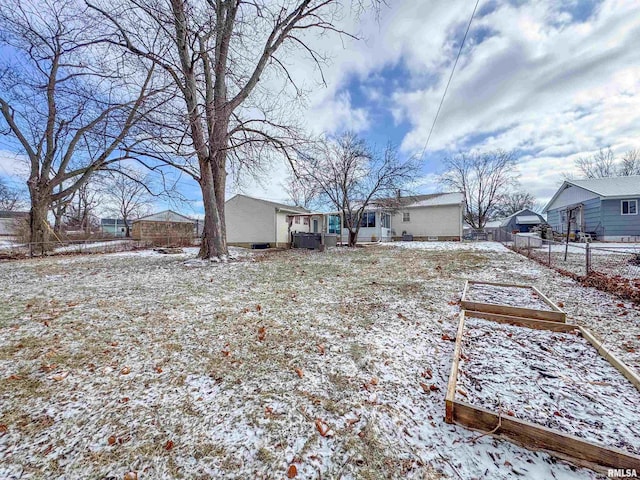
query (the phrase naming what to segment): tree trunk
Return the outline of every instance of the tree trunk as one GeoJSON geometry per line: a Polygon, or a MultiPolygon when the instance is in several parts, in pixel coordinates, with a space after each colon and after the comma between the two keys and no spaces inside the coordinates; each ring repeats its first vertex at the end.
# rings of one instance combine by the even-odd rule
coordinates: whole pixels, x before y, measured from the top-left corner
{"type": "Polygon", "coordinates": [[[352,231],[354,230],[349,230],[349,244],[348,242],[349,247],[355,247],[357,243],[358,231],[358,230],[352,231]]]}
{"type": "Polygon", "coordinates": [[[226,257],[228,253],[226,241],[226,237],[224,234],[224,195],[221,203],[217,200],[215,178],[220,176],[219,171],[214,174],[210,160],[205,160],[200,162],[200,184],[202,192],[205,215],[204,228],[201,245],[198,257],[202,259],[222,259],[226,257]],[[222,206],[222,211],[220,211],[220,203],[222,206]]]}
{"type": "Polygon", "coordinates": [[[49,203],[39,196],[32,194],[31,197],[30,222],[30,256],[43,254],[49,249],[49,227],[47,219],[49,203]]]}

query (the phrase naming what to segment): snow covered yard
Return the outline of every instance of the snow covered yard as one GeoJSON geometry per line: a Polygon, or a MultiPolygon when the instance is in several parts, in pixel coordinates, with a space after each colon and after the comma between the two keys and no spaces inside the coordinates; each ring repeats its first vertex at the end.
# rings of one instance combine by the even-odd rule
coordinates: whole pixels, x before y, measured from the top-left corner
{"type": "Polygon", "coordinates": [[[584,287],[497,244],[413,243],[331,250],[323,254],[303,251],[246,253],[233,262],[204,266],[197,262],[184,262],[195,254],[163,255],[143,252],[42,259],[0,263],[0,478],[121,478],[131,470],[141,478],[284,478],[296,468],[298,478],[482,478],[594,478],[597,474],[528,450],[444,423],[444,397],[451,364],[459,300],[466,279],[533,284],[564,308],[569,320],[586,325],[606,340],[607,346],[629,364],[640,370],[640,310],[603,293],[584,287]]]}

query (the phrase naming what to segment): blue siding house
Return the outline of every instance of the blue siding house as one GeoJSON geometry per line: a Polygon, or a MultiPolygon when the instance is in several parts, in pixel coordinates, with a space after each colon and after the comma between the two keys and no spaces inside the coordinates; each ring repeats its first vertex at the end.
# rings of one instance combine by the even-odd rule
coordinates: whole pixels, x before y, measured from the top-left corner
{"type": "Polygon", "coordinates": [[[600,240],[621,242],[640,241],[640,176],[630,176],[575,180],[566,180],[552,198],[543,211],[547,214],[547,222],[552,226],[554,231],[566,234],[568,225],[570,233],[588,233],[600,240]]]}

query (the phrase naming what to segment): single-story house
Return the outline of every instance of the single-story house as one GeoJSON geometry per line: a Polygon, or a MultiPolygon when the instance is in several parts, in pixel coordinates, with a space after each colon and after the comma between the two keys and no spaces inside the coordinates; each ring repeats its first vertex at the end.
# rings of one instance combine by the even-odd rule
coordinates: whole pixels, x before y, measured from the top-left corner
{"type": "Polygon", "coordinates": [[[640,241],[640,217],[639,213],[640,193],[640,176],[636,176],[573,180],[565,180],[544,209],[547,216],[547,221],[555,231],[566,235],[568,229],[570,234],[589,234],[602,241],[640,241]]]}
{"type": "Polygon", "coordinates": [[[10,211],[0,210],[0,238],[8,239],[9,240],[14,239],[19,236],[24,229],[28,226],[30,212],[10,211]]]}
{"type": "Polygon", "coordinates": [[[391,234],[393,240],[401,240],[403,235],[412,235],[414,240],[420,241],[429,240],[461,240],[463,233],[463,217],[465,205],[463,193],[459,192],[439,193],[396,198],[396,206],[391,216],[391,234]]]}
{"type": "Polygon", "coordinates": [[[241,194],[237,194],[225,202],[225,217],[227,237],[227,243],[234,246],[249,247],[259,244],[268,244],[272,247],[286,247],[290,241],[290,232],[299,231],[322,232],[322,214],[318,214],[314,217],[307,216],[297,218],[297,223],[293,216],[297,214],[307,214],[312,213],[307,209],[252,197],[241,194]],[[293,221],[290,229],[290,217],[293,221]]]}
{"type": "Polygon", "coordinates": [[[544,217],[537,213],[529,209],[523,209],[502,220],[500,227],[510,233],[519,232],[523,233],[530,232],[535,227],[546,224],[544,217]]]}
{"type": "MultiPolygon", "coordinates": [[[[106,236],[121,237],[126,237],[126,228],[125,223],[123,219],[111,218],[101,218],[100,223],[101,233],[106,236]]],[[[131,221],[129,221],[129,225],[131,228],[131,221]]]]}
{"type": "Polygon", "coordinates": [[[131,235],[134,240],[147,241],[157,245],[189,245],[193,243],[196,232],[197,225],[195,220],[170,210],[160,212],[136,219],[132,222],[131,235]]]}

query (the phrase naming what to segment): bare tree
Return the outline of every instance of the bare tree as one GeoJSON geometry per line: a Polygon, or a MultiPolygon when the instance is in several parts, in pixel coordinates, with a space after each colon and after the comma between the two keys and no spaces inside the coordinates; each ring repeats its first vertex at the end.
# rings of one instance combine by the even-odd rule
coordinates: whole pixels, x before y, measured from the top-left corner
{"type": "Polygon", "coordinates": [[[46,0],[41,2],[11,0],[0,4],[0,46],[4,50],[0,69],[0,110],[7,129],[26,156],[29,168],[27,184],[31,203],[30,218],[30,240],[43,250],[49,237],[48,212],[52,205],[69,198],[88,181],[93,173],[129,157],[128,147],[137,143],[130,135],[135,124],[141,118],[143,107],[153,91],[151,85],[153,65],[141,76],[144,66],[138,57],[124,54],[100,40],[101,23],[71,0],[46,0]]]}
{"type": "Polygon", "coordinates": [[[11,211],[19,210],[22,206],[22,201],[20,193],[17,189],[11,187],[4,182],[2,178],[0,178],[0,210],[11,211]]]}
{"type": "Polygon", "coordinates": [[[618,172],[619,176],[625,176],[640,175],[640,149],[633,149],[626,152],[622,157],[621,161],[619,165],[618,172]]]}
{"type": "Polygon", "coordinates": [[[536,206],[536,198],[530,193],[518,191],[511,191],[501,196],[498,201],[493,213],[489,216],[497,218],[502,218],[510,216],[519,211],[525,209],[534,209],[536,206]]]}
{"type": "Polygon", "coordinates": [[[67,230],[82,231],[87,235],[91,234],[93,228],[97,226],[95,211],[100,201],[99,193],[93,182],[85,182],[75,192],[65,208],[64,220],[64,226],[67,230]]]}
{"type": "Polygon", "coordinates": [[[107,205],[106,210],[110,212],[123,220],[125,228],[125,236],[130,238],[130,222],[134,219],[141,217],[150,213],[154,196],[150,189],[151,181],[150,175],[146,175],[139,171],[130,169],[120,169],[122,170],[109,172],[102,180],[102,199],[107,205]]]}
{"type": "Polygon", "coordinates": [[[466,204],[465,219],[473,229],[482,229],[499,203],[501,198],[517,185],[519,176],[516,169],[516,162],[513,153],[499,150],[482,153],[462,153],[446,158],[444,162],[446,170],[440,177],[440,183],[450,190],[463,192],[466,204]]]}
{"type": "Polygon", "coordinates": [[[291,174],[287,179],[285,184],[283,186],[289,198],[294,205],[310,209],[314,206],[320,194],[317,184],[314,182],[309,182],[295,176],[295,174],[291,174]]]}
{"type": "Polygon", "coordinates": [[[616,167],[616,159],[610,147],[605,150],[601,148],[597,153],[587,157],[580,157],[574,163],[584,178],[601,178],[617,176],[616,167]]]}
{"type": "MultiPolygon", "coordinates": [[[[92,0],[90,6],[104,15],[114,28],[113,43],[155,63],[175,84],[181,104],[174,104],[173,114],[158,121],[157,127],[174,133],[160,136],[166,140],[169,136],[174,158],[156,152],[156,159],[172,165],[195,178],[201,187],[205,216],[204,232],[199,257],[204,258],[225,258],[227,254],[226,231],[224,216],[225,189],[231,161],[250,169],[265,155],[264,149],[276,150],[291,159],[291,147],[298,143],[293,129],[274,114],[279,93],[259,86],[261,78],[271,75],[299,90],[285,60],[286,54],[298,49],[302,50],[321,68],[323,56],[310,45],[309,36],[314,32],[344,34],[335,23],[346,0],[278,0],[274,1],[216,0],[201,2],[194,0],[170,0],[166,2],[151,0],[129,0],[116,7],[109,3],[92,0]]],[[[375,5],[379,0],[369,0],[375,5]]]]}
{"type": "Polygon", "coordinates": [[[390,144],[381,152],[373,151],[364,140],[351,133],[346,133],[338,137],[320,142],[312,152],[301,156],[296,164],[300,181],[316,189],[324,200],[342,213],[344,224],[349,233],[348,243],[350,247],[356,245],[364,213],[378,199],[393,195],[413,178],[417,171],[417,164],[413,159],[399,161],[396,150],[390,144]]]}

